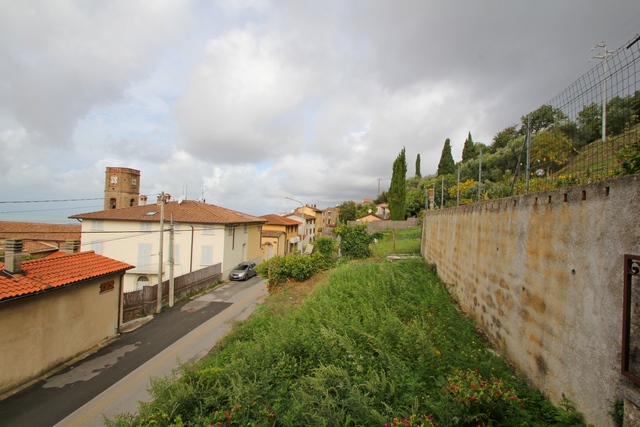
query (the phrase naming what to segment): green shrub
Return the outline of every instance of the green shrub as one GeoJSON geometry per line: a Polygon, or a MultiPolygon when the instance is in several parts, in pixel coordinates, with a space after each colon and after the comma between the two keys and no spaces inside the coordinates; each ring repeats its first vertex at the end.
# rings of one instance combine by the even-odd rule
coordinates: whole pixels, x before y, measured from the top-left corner
{"type": "Polygon", "coordinates": [[[377,233],[369,234],[367,230],[367,224],[358,224],[353,226],[349,226],[344,224],[340,224],[335,231],[340,238],[340,249],[342,256],[343,256],[349,259],[361,259],[370,257],[373,254],[370,246],[376,239],[383,237],[381,233],[377,233]]]}
{"type": "Polygon", "coordinates": [[[284,256],[275,256],[257,266],[256,270],[259,275],[267,280],[269,291],[282,285],[291,279],[299,281],[305,281],[315,274],[319,269],[325,263],[325,259],[321,253],[310,255],[288,254],[284,256]]]}

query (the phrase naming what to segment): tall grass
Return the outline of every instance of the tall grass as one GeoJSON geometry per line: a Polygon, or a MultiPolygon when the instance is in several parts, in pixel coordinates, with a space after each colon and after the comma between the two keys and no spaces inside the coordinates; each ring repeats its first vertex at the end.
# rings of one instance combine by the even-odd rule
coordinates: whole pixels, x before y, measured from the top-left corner
{"type": "Polygon", "coordinates": [[[404,230],[386,230],[382,232],[383,238],[372,246],[372,250],[373,256],[378,258],[383,257],[389,254],[420,254],[420,247],[422,228],[423,227],[419,226],[404,230]]]}
{"type": "Polygon", "coordinates": [[[440,425],[473,425],[518,426],[553,425],[559,413],[493,352],[476,332],[475,325],[457,310],[435,272],[419,259],[397,262],[356,262],[340,264],[298,307],[282,310],[283,301],[262,307],[247,321],[237,328],[205,359],[195,365],[184,365],[179,379],[157,379],[152,386],[153,401],[140,407],[139,416],[120,416],[112,425],[240,426],[257,425],[298,426],[379,426],[410,414],[431,414],[440,425]],[[511,390],[521,404],[502,407],[491,402],[473,410],[450,389],[453,380],[464,382],[464,372],[474,372],[477,378],[490,380],[511,390]]]}

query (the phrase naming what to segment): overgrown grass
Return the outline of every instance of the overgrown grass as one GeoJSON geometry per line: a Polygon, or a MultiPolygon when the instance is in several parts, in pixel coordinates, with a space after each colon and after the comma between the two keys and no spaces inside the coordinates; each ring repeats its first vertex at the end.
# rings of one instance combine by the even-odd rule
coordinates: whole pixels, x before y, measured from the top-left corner
{"type": "Polygon", "coordinates": [[[434,271],[419,259],[397,262],[353,262],[340,264],[300,303],[286,305],[297,292],[286,288],[274,295],[247,321],[238,327],[205,359],[195,365],[184,365],[180,379],[155,379],[152,388],[153,402],[141,405],[138,416],[122,415],[111,425],[242,426],[380,426],[395,421],[423,419],[422,425],[453,425],[536,426],[561,425],[563,413],[547,402],[489,348],[476,331],[475,325],[456,308],[434,271]],[[470,399],[480,384],[487,389],[483,398],[470,399]],[[498,400],[488,390],[506,390],[507,398],[498,400]]]}
{"type": "Polygon", "coordinates": [[[420,254],[420,247],[422,228],[423,227],[419,226],[405,230],[387,230],[383,232],[383,239],[372,246],[372,252],[374,257],[379,258],[383,257],[389,254],[420,254]]]}

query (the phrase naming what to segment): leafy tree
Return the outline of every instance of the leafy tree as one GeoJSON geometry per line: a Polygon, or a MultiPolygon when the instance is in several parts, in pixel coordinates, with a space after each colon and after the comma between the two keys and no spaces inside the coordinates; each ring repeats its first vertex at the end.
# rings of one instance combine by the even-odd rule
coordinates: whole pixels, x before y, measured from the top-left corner
{"type": "Polygon", "coordinates": [[[438,165],[437,174],[439,176],[449,174],[453,174],[456,170],[454,161],[451,150],[450,140],[448,137],[445,141],[440,160],[438,165]]]}
{"type": "MultiPolygon", "coordinates": [[[[555,108],[550,105],[544,105],[529,114],[531,129],[531,133],[536,133],[542,130],[548,129],[557,124],[566,120],[567,120],[567,116],[563,113],[561,109],[555,108]]],[[[519,132],[524,135],[527,130],[528,116],[522,116],[521,119],[522,126],[519,132]]]]}
{"type": "Polygon", "coordinates": [[[421,177],[421,173],[420,169],[421,163],[420,154],[418,153],[416,158],[415,167],[415,176],[419,178],[421,177]]]}
{"type": "Polygon", "coordinates": [[[339,213],[338,218],[338,222],[346,224],[348,221],[354,221],[356,218],[356,206],[355,202],[351,201],[346,201],[338,206],[339,213]]]}
{"type": "Polygon", "coordinates": [[[572,143],[564,134],[557,130],[554,129],[541,132],[532,138],[531,157],[532,164],[536,164],[542,167],[546,167],[548,173],[564,164],[567,160],[572,148],[572,143]]]}
{"type": "Polygon", "coordinates": [[[375,204],[388,203],[388,200],[389,194],[387,191],[383,191],[374,201],[375,204]]]}
{"type": "Polygon", "coordinates": [[[602,122],[601,106],[595,103],[593,103],[584,106],[582,110],[578,114],[578,130],[579,140],[578,147],[585,145],[594,141],[601,136],[602,122]]]}
{"type": "Polygon", "coordinates": [[[425,190],[417,187],[413,187],[408,189],[407,194],[407,216],[412,217],[418,217],[421,211],[423,211],[425,207],[425,199],[426,195],[425,190]]]}
{"type": "Polygon", "coordinates": [[[376,239],[381,237],[381,233],[368,234],[367,229],[367,224],[357,224],[353,226],[349,226],[341,223],[336,229],[336,233],[340,238],[340,251],[343,256],[350,259],[359,259],[371,257],[372,253],[370,246],[376,239]]]}
{"type": "Polygon", "coordinates": [[[375,203],[364,203],[366,204],[362,204],[356,205],[356,219],[366,215],[370,212],[374,214],[377,212],[377,207],[375,203]]]}
{"type": "Polygon", "coordinates": [[[477,157],[477,153],[470,133],[469,131],[467,139],[465,141],[462,153],[462,162],[464,162],[477,157]]]}
{"type": "Polygon", "coordinates": [[[395,220],[404,220],[406,212],[406,175],[407,167],[405,153],[405,148],[403,148],[393,164],[393,172],[389,192],[389,201],[390,219],[395,220]]]}
{"type": "Polygon", "coordinates": [[[630,122],[633,113],[632,106],[632,98],[628,97],[622,98],[618,96],[614,96],[607,104],[607,135],[617,135],[624,132],[626,124],[630,122]]]}
{"type": "Polygon", "coordinates": [[[506,147],[509,142],[519,136],[517,129],[517,125],[513,125],[506,128],[499,132],[494,136],[493,141],[491,146],[493,151],[506,147]]]}

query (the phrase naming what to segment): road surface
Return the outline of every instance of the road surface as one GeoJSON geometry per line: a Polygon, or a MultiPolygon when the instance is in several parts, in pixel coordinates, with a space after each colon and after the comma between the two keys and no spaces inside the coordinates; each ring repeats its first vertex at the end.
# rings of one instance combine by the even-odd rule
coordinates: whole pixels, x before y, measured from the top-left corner
{"type": "Polygon", "coordinates": [[[103,426],[105,417],[112,419],[115,414],[126,412],[136,412],[139,401],[150,400],[147,389],[151,377],[169,376],[182,363],[196,360],[207,354],[217,341],[229,331],[234,321],[244,320],[267,295],[266,283],[257,277],[246,282],[229,282],[192,300],[182,302],[157,316],[150,322],[131,332],[124,334],[121,338],[81,361],[42,381],[0,402],[0,426],[103,426]]]}

